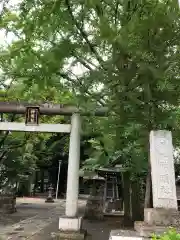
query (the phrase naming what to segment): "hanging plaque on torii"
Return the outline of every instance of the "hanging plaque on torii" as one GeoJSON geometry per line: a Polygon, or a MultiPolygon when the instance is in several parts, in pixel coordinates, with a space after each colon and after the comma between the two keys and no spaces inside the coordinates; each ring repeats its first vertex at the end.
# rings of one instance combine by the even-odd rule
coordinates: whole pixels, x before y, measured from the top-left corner
{"type": "Polygon", "coordinates": [[[28,125],[37,125],[35,126],[39,125],[39,120],[40,112],[39,107],[31,106],[27,107],[26,109],[25,124],[28,125]]]}

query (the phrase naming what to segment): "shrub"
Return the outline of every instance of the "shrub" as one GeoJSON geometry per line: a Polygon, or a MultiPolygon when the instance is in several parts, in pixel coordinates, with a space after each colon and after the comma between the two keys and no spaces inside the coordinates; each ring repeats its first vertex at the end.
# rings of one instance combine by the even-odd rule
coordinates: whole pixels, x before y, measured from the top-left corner
{"type": "Polygon", "coordinates": [[[180,240],[180,234],[175,230],[177,229],[172,228],[171,227],[168,231],[161,235],[155,235],[155,233],[152,237],[153,240],[160,240],[158,239],[163,240],[180,240]]]}

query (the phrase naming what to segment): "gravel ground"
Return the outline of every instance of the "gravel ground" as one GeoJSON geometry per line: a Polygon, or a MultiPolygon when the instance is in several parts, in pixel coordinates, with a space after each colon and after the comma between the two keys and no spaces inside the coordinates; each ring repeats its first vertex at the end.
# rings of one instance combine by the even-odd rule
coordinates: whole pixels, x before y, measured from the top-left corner
{"type": "MultiPolygon", "coordinates": [[[[107,218],[104,218],[106,219],[102,221],[92,220],[94,221],[87,220],[83,220],[83,229],[86,229],[88,233],[86,239],[87,240],[101,240],[99,239],[107,240],[109,239],[109,235],[111,230],[114,229],[125,229],[123,226],[122,221],[122,217],[111,217],[107,218]]],[[[38,234],[31,239],[34,240],[50,240],[51,238],[51,233],[53,232],[57,232],[58,226],[58,218],[46,228],[44,229],[38,234]]],[[[129,228],[127,229],[131,229],[131,230],[133,229],[129,228]]]]}
{"type": "MultiPolygon", "coordinates": [[[[4,232],[7,228],[9,233],[13,237],[7,239],[23,239],[11,234],[15,231],[15,227],[12,227],[13,224],[23,226],[23,235],[30,236],[26,239],[33,240],[51,240],[51,233],[56,233],[58,230],[58,222],[59,216],[64,214],[65,201],[61,200],[52,204],[45,204],[43,199],[31,199],[21,198],[23,199],[18,199],[17,204],[17,213],[12,214],[0,219],[0,232],[4,232]],[[32,236],[28,235],[33,230],[39,227],[40,231],[34,231],[37,233],[32,236]],[[34,218],[29,224],[27,218],[34,218]],[[20,224],[19,222],[24,220],[24,223],[20,224]]],[[[122,221],[122,217],[106,217],[103,221],[99,221],[95,220],[92,221],[88,220],[83,220],[83,229],[87,230],[88,236],[87,234],[86,240],[98,240],[102,239],[104,240],[108,240],[111,229],[124,229],[122,221]]],[[[82,215],[85,204],[84,206],[84,201],[79,201],[79,211],[82,215]]]]}
{"type": "MultiPolygon", "coordinates": [[[[64,215],[65,206],[65,202],[63,199],[59,199],[53,203],[45,203],[44,199],[21,198],[22,199],[17,199],[17,213],[11,214],[1,217],[0,226],[0,239],[6,240],[31,239],[35,239],[39,235],[43,236],[42,239],[48,238],[46,239],[50,239],[50,232],[56,232],[58,228],[58,220],[59,216],[64,215]],[[42,232],[45,231],[45,233],[42,232]]],[[[79,200],[78,205],[79,203],[79,211],[82,215],[86,203],[87,202],[83,200],[79,200]]]]}
{"type": "MultiPolygon", "coordinates": [[[[23,205],[19,205],[18,207],[17,205],[17,212],[16,212],[12,214],[5,214],[4,216],[4,214],[0,216],[0,230],[2,226],[3,228],[7,226],[12,225],[16,223],[24,220],[28,218],[33,217],[37,215],[37,210],[34,210],[28,206],[28,207],[23,205]]],[[[41,210],[42,209],[38,210],[41,211],[41,210]]]]}

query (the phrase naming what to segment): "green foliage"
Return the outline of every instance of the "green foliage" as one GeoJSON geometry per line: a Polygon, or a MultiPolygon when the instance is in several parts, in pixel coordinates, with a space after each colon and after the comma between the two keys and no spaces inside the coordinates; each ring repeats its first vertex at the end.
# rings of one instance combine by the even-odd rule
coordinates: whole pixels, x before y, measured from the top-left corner
{"type": "MultiPolygon", "coordinates": [[[[65,136],[68,139],[64,139],[55,143],[52,140],[50,144],[47,142],[52,138],[52,134],[37,133],[37,134],[30,133],[8,132],[1,132],[0,137],[0,179],[1,181],[0,188],[5,188],[14,186],[17,182],[26,182],[33,175],[37,168],[42,167],[49,167],[52,163],[52,159],[56,152],[62,151],[67,151],[67,143],[69,139],[65,136]]],[[[9,85],[1,90],[1,95],[0,97],[2,101],[11,101],[15,99],[30,102],[34,101],[36,98],[37,102],[55,102],[59,103],[60,99],[65,99],[62,101],[67,103],[73,100],[73,96],[71,93],[66,90],[62,92],[58,91],[53,87],[48,89],[41,90],[38,85],[34,85],[28,89],[24,86],[22,81],[17,79],[17,80],[9,89],[9,85]]],[[[53,116],[55,117],[42,116],[40,121],[48,123],[49,122],[58,123],[65,120],[65,117],[53,116]]],[[[4,114],[3,119],[7,121],[16,121],[20,122],[25,121],[24,116],[12,116],[4,114]]]]}
{"type": "MultiPolygon", "coordinates": [[[[179,52],[180,46],[180,13],[178,7],[177,0],[169,1],[151,0],[136,1],[118,0],[105,1],[89,0],[84,1],[74,0],[58,0],[53,3],[48,1],[36,1],[22,0],[20,4],[16,7],[18,11],[13,11],[5,7],[1,15],[1,29],[16,36],[13,43],[2,49],[0,56],[0,65],[3,72],[1,80],[3,84],[8,79],[12,79],[12,85],[5,97],[1,97],[1,100],[10,100],[14,99],[30,101],[64,103],[80,106],[84,110],[91,110],[93,116],[83,117],[83,131],[87,134],[102,133],[101,137],[91,137],[89,159],[85,162],[84,167],[89,169],[101,165],[110,165],[121,163],[129,167],[134,173],[138,173],[147,168],[148,153],[149,149],[148,143],[149,133],[151,129],[166,129],[174,131],[174,141],[177,147],[179,146],[179,115],[180,87],[179,83],[180,77],[179,72],[180,56],[179,52]],[[108,107],[111,113],[107,118],[94,118],[93,111],[97,105],[108,107]]],[[[39,162],[49,162],[52,154],[46,150],[46,137],[42,134],[38,141],[39,149],[36,149],[39,162]],[[43,160],[47,154],[47,159],[43,160]]],[[[51,122],[70,121],[63,117],[52,117],[51,122]]],[[[41,122],[50,122],[50,117],[43,117],[41,122]]],[[[67,138],[65,146],[67,152],[67,138]]]]}
{"type": "Polygon", "coordinates": [[[180,234],[175,230],[177,229],[170,228],[169,231],[159,236],[155,235],[152,236],[152,239],[155,240],[161,239],[162,240],[179,240],[180,238],[180,234]]]}

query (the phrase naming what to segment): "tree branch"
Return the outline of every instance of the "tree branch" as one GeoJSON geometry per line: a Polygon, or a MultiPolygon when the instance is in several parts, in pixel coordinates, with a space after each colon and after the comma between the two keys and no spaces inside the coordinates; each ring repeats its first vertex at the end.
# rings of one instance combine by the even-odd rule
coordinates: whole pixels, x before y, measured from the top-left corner
{"type": "MultiPolygon", "coordinates": [[[[85,60],[78,56],[75,51],[70,52],[73,54],[71,55],[77,59],[77,61],[78,61],[86,68],[89,70],[93,70],[90,65],[92,65],[95,67],[97,66],[94,66],[93,64],[89,62],[88,64],[87,61],[88,60],[85,60]]],[[[51,45],[55,47],[58,47],[58,44],[52,41],[50,41],[51,45]]],[[[61,38],[65,41],[67,38],[68,40],[68,37],[66,38],[61,35],[61,38]]]]}
{"type": "Polygon", "coordinates": [[[9,2],[9,0],[3,0],[5,1],[1,2],[2,6],[2,11],[0,13],[0,21],[2,17],[7,8],[6,7],[6,6],[9,2]]]}
{"type": "Polygon", "coordinates": [[[90,64],[88,64],[82,59],[75,54],[72,55],[77,59],[78,62],[79,60],[79,64],[80,63],[87,69],[91,71],[94,70],[88,65],[90,64]]]}
{"type": "Polygon", "coordinates": [[[116,1],[115,12],[115,18],[114,22],[115,20],[115,26],[117,24],[117,20],[118,12],[119,4],[119,0],[116,1]]]}
{"type": "Polygon", "coordinates": [[[71,72],[76,78],[78,82],[77,82],[75,83],[75,82],[73,79],[68,76],[68,74],[64,73],[58,73],[58,75],[67,80],[76,84],[77,83],[78,83],[79,86],[85,90],[85,93],[89,96],[95,98],[95,99],[101,106],[105,106],[105,103],[100,99],[96,99],[98,98],[91,94],[88,89],[84,89],[84,85],[82,83],[78,77],[74,74],[71,72]]]}
{"type": "Polygon", "coordinates": [[[7,153],[11,150],[19,148],[24,146],[27,142],[27,141],[30,137],[30,135],[26,136],[28,135],[25,135],[25,139],[24,139],[23,143],[16,145],[13,146],[3,151],[1,155],[0,156],[0,165],[3,164],[3,163],[5,159],[6,158],[4,158],[7,153]]]}
{"type": "Polygon", "coordinates": [[[94,55],[103,69],[104,69],[103,63],[104,63],[103,59],[101,58],[96,50],[92,44],[89,40],[87,34],[80,25],[75,18],[72,11],[69,0],[65,0],[65,3],[67,7],[67,9],[72,20],[74,22],[77,29],[81,35],[88,45],[91,51],[94,55]]]}
{"type": "Polygon", "coordinates": [[[3,152],[0,157],[0,165],[4,163],[5,157],[5,155],[9,152],[7,151],[3,151],[3,152]]]}
{"type": "MultiPolygon", "coordinates": [[[[1,148],[9,134],[9,131],[6,131],[4,137],[1,139],[0,144],[0,148],[1,148]]],[[[11,118],[10,122],[13,122],[15,120],[15,116],[17,115],[13,114],[11,118]]]]}

